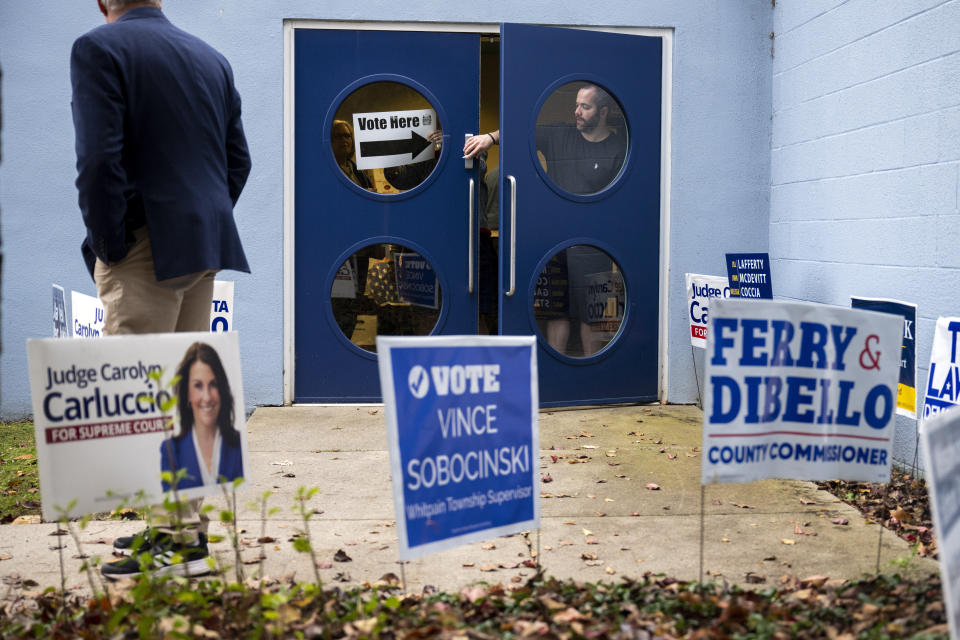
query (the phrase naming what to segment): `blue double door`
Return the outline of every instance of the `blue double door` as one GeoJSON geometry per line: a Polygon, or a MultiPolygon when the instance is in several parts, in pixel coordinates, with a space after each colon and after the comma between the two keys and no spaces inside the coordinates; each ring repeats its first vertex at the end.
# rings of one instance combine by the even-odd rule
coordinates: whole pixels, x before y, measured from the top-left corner
{"type": "Polygon", "coordinates": [[[656,400],[658,387],[661,70],[660,38],[505,24],[500,33],[499,223],[483,220],[480,165],[462,159],[464,136],[479,132],[481,35],[472,33],[297,29],[294,40],[294,402],[380,402],[375,348],[376,334],[476,335],[479,317],[496,297],[496,326],[503,335],[537,335],[541,403],[545,406],[656,400]],[[498,247],[496,269],[480,269],[492,246],[498,247]]]}

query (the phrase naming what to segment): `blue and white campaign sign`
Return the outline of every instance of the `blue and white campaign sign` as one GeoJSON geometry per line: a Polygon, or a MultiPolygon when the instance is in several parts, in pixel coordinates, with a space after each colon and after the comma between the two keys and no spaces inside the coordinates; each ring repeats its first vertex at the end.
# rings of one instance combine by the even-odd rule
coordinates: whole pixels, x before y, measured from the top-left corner
{"type": "Polygon", "coordinates": [[[401,560],[408,560],[466,543],[539,527],[539,488],[538,397],[535,337],[529,336],[376,337],[380,380],[385,405],[394,497],[401,560]]]}
{"type": "Polygon", "coordinates": [[[926,419],[942,411],[960,403],[960,368],[958,368],[958,337],[960,337],[960,317],[940,317],[937,321],[932,346],[925,398],[922,411],[922,419],[926,419]]]}
{"type": "Polygon", "coordinates": [[[767,478],[810,480],[840,479],[883,483],[889,480],[903,324],[902,318],[889,314],[798,302],[730,299],[713,300],[705,357],[707,386],[705,390],[702,482],[741,482],[767,478]]]}
{"type": "Polygon", "coordinates": [[[689,319],[691,330],[691,343],[693,347],[706,348],[707,325],[709,318],[709,299],[714,298],[730,298],[730,289],[727,279],[721,276],[715,276],[687,273],[685,277],[689,319]]]}
{"type": "Polygon", "coordinates": [[[219,480],[231,482],[249,470],[240,357],[236,333],[180,333],[110,336],[95,340],[28,339],[27,348],[43,515],[48,520],[110,510],[125,502],[130,505],[142,490],[146,504],[157,504],[168,487],[162,480],[162,472],[185,468],[186,476],[177,484],[182,499],[222,493],[219,480]],[[151,372],[164,372],[159,382],[151,377],[151,372]],[[181,376],[177,384],[169,385],[176,374],[181,376]],[[163,410],[166,403],[176,404],[163,410]]]}
{"type": "Polygon", "coordinates": [[[768,253],[739,253],[735,254],[727,253],[726,258],[728,277],[730,289],[730,297],[737,298],[762,299],[773,299],[771,272],[768,253]]]}
{"type": "Polygon", "coordinates": [[[419,253],[394,253],[396,281],[399,300],[415,305],[434,309],[438,309],[438,296],[437,275],[431,265],[419,253]]]}
{"type": "Polygon", "coordinates": [[[98,338],[103,336],[105,317],[104,308],[97,297],[93,297],[71,290],[72,330],[73,338],[98,338]]]}
{"type": "Polygon", "coordinates": [[[430,108],[422,109],[380,112],[358,113],[353,114],[353,122],[356,166],[361,170],[392,167],[421,162],[435,158],[436,152],[428,136],[437,129],[437,120],[435,112],[430,108]]]}
{"type": "Polygon", "coordinates": [[[233,323],[234,305],[234,287],[235,283],[232,281],[215,281],[214,286],[211,313],[211,332],[225,332],[235,330],[233,323]]]}
{"type": "Polygon", "coordinates": [[[951,638],[960,638],[960,410],[952,409],[937,414],[922,423],[920,432],[925,463],[924,467],[939,552],[943,591],[950,628],[951,638]]]}
{"type": "Polygon", "coordinates": [[[589,326],[592,336],[594,340],[612,340],[619,330],[622,323],[625,309],[625,289],[622,274],[618,271],[607,271],[598,273],[587,274],[583,275],[583,289],[581,299],[582,309],[580,309],[581,317],[589,326]]]}
{"type": "Polygon", "coordinates": [[[864,309],[897,315],[904,319],[900,364],[900,374],[897,398],[897,413],[910,418],[916,418],[917,414],[916,402],[917,398],[916,388],[917,372],[916,345],[917,305],[896,300],[873,298],[851,297],[851,307],[857,309],[864,309]]]}
{"type": "Polygon", "coordinates": [[[331,298],[336,298],[355,299],[357,296],[357,278],[355,266],[356,257],[351,257],[340,266],[335,276],[331,288],[331,298]]]}
{"type": "Polygon", "coordinates": [[[65,298],[65,290],[60,285],[52,284],[52,308],[53,330],[53,337],[58,338],[70,337],[70,331],[67,316],[65,298]]]}

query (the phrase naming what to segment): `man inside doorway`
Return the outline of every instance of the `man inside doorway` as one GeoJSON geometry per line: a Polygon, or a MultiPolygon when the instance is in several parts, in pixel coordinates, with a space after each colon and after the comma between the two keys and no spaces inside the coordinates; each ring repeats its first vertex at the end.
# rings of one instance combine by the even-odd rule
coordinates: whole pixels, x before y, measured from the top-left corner
{"type": "MultiPolygon", "coordinates": [[[[615,180],[624,164],[626,152],[626,137],[610,122],[616,103],[606,90],[596,84],[585,84],[578,89],[574,109],[574,123],[537,124],[535,146],[544,157],[546,174],[558,187],[575,194],[592,194],[603,190],[615,180]]],[[[571,322],[577,327],[580,340],[579,355],[590,356],[599,348],[591,326],[587,323],[584,306],[586,302],[585,290],[590,274],[612,271],[612,262],[604,252],[585,246],[575,246],[552,258],[541,275],[541,280],[549,283],[544,295],[553,301],[550,311],[539,317],[548,344],[561,353],[568,353],[571,322]],[[558,290],[556,282],[567,284],[567,290],[558,290]],[[558,313],[569,317],[553,317],[558,313]]],[[[500,142],[500,131],[469,137],[463,148],[465,158],[473,157],[500,142]]]]}
{"type": "MultiPolygon", "coordinates": [[[[596,193],[606,187],[615,179],[623,165],[626,151],[626,141],[609,122],[615,102],[606,90],[594,84],[587,84],[578,89],[574,112],[575,124],[565,123],[538,125],[536,131],[536,146],[546,159],[546,170],[552,181],[565,190],[578,194],[596,193]]],[[[465,158],[471,158],[499,143],[500,131],[470,137],[466,140],[463,150],[465,158]]]]}

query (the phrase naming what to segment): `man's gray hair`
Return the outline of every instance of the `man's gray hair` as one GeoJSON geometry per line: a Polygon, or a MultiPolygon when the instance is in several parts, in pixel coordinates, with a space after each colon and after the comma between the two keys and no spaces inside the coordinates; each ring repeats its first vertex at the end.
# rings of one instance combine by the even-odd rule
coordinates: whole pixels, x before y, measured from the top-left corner
{"type": "Polygon", "coordinates": [[[101,0],[106,9],[113,12],[121,11],[133,5],[150,5],[160,7],[161,5],[161,0],[101,0]]]}

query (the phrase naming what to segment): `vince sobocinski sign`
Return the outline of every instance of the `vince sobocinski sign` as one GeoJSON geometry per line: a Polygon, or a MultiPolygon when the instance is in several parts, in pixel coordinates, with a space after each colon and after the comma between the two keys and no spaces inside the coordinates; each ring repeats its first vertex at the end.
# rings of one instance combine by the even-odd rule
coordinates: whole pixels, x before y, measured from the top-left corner
{"type": "Polygon", "coordinates": [[[740,482],[773,477],[812,480],[840,479],[884,482],[889,479],[903,324],[901,316],[807,303],[758,300],[713,300],[705,357],[708,386],[704,404],[704,458],[702,466],[702,482],[740,482]]]}
{"type": "Polygon", "coordinates": [[[105,511],[140,498],[153,505],[169,486],[161,480],[163,471],[185,470],[186,475],[178,484],[183,499],[221,492],[218,481],[232,481],[244,476],[248,467],[243,393],[237,334],[200,332],[106,337],[96,340],[32,339],[27,346],[44,519],[105,511]],[[212,454],[196,441],[199,433],[209,434],[216,445],[212,454]],[[179,383],[171,384],[175,375],[181,376],[179,383]]]}

